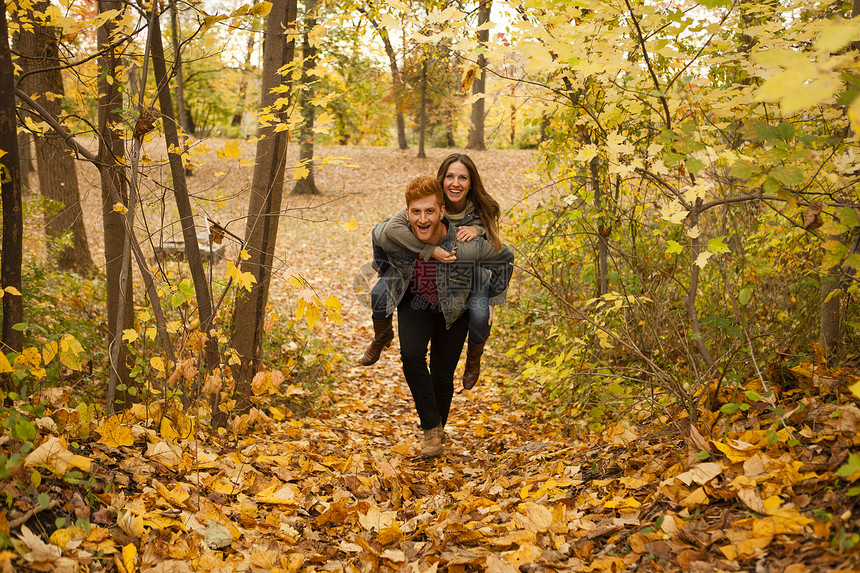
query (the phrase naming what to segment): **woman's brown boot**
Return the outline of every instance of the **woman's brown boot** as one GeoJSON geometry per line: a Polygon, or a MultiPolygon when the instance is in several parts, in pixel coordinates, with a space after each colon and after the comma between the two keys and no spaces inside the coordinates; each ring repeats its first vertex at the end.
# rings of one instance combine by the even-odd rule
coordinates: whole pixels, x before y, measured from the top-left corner
{"type": "Polygon", "coordinates": [[[481,357],[486,343],[474,344],[470,341],[467,347],[466,361],[465,366],[463,379],[462,381],[464,389],[469,390],[473,388],[479,379],[481,364],[481,357]]]}
{"type": "Polygon", "coordinates": [[[389,347],[394,337],[392,325],[392,317],[382,320],[373,320],[374,334],[374,338],[368,347],[360,360],[360,364],[364,366],[368,366],[377,362],[383,349],[389,347]]]}

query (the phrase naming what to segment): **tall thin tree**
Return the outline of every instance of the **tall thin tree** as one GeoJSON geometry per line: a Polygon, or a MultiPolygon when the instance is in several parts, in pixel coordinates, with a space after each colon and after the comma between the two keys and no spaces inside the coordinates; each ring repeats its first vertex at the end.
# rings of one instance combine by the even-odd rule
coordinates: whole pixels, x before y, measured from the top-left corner
{"type": "Polygon", "coordinates": [[[316,46],[312,45],[310,35],[317,23],[318,0],[305,0],[305,18],[302,39],[302,56],[303,60],[301,82],[299,89],[299,104],[302,110],[303,122],[300,131],[300,141],[299,160],[307,170],[307,174],[297,181],[292,191],[293,194],[316,194],[321,193],[315,184],[314,174],[315,170],[313,161],[314,151],[314,135],[315,105],[313,101],[315,93],[314,82],[311,78],[311,73],[316,64],[317,54],[316,46]]]}
{"type": "MultiPolygon", "coordinates": [[[[36,165],[41,195],[45,199],[44,212],[45,232],[50,245],[55,251],[55,261],[60,269],[86,273],[90,272],[94,267],[87,239],[80,199],[76,162],[62,139],[52,129],[36,135],[36,165]],[[67,243],[65,237],[67,233],[71,234],[71,242],[67,243]]],[[[19,18],[27,24],[21,27],[19,42],[23,72],[21,79],[21,88],[32,97],[55,118],[59,119],[62,113],[61,102],[66,95],[60,70],[63,64],[59,56],[59,29],[48,24],[46,14],[49,4],[48,0],[39,0],[19,11],[19,18]]]]}
{"type": "MultiPolygon", "coordinates": [[[[121,342],[122,331],[116,328],[121,306],[123,316],[133,316],[133,284],[131,280],[121,281],[122,275],[131,276],[131,263],[123,264],[124,245],[128,238],[121,207],[128,208],[128,188],[125,173],[125,152],[121,113],[123,101],[118,72],[121,54],[111,46],[119,27],[115,18],[106,18],[97,30],[99,78],[98,83],[98,124],[99,138],[98,159],[100,166],[100,175],[105,257],[108,346],[116,358],[110,365],[115,386],[128,388],[131,383],[128,347],[121,342]]],[[[98,0],[97,9],[100,16],[116,11],[116,18],[121,18],[126,4],[121,0],[98,0]]],[[[127,404],[130,397],[121,391],[114,398],[119,405],[127,404]]],[[[114,408],[113,401],[108,408],[114,408]]]]}
{"type": "MultiPolygon", "coordinates": [[[[250,291],[240,291],[235,304],[231,342],[241,359],[241,363],[234,373],[240,409],[249,407],[250,382],[260,366],[265,309],[267,302],[283,191],[287,144],[287,139],[283,131],[278,131],[273,124],[259,126],[254,169],[245,235],[245,245],[249,258],[242,263],[242,272],[252,272],[256,282],[250,291]]],[[[283,94],[278,92],[288,81],[278,71],[293,59],[295,44],[292,34],[288,38],[284,31],[293,28],[297,15],[297,0],[274,0],[265,31],[261,96],[261,108],[272,112],[284,123],[287,119],[289,109],[276,107],[283,94]]]]}
{"type": "Polygon", "coordinates": [[[22,285],[23,226],[18,144],[17,137],[14,74],[9,41],[5,0],[0,0],[0,71],[0,202],[2,206],[2,262],[0,266],[0,286],[3,290],[2,352],[21,352],[24,332],[14,327],[23,321],[23,301],[20,293],[22,285]]]}
{"type": "MultiPolygon", "coordinates": [[[[476,60],[478,68],[473,85],[473,94],[482,96],[473,102],[471,110],[471,121],[467,149],[474,150],[485,150],[484,128],[485,124],[485,99],[484,95],[486,90],[486,59],[481,52],[476,60]]],[[[489,31],[486,25],[490,21],[491,5],[491,0],[481,0],[478,12],[478,26],[477,39],[483,46],[489,41],[489,31]]]]}

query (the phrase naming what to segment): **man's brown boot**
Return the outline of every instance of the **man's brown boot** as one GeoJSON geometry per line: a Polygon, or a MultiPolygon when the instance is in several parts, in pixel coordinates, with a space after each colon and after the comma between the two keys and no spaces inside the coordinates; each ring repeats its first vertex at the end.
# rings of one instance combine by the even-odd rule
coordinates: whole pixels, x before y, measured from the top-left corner
{"type": "Polygon", "coordinates": [[[424,437],[421,446],[421,457],[425,459],[435,457],[441,454],[443,449],[442,442],[444,432],[442,424],[428,430],[424,430],[424,437]]]}
{"type": "Polygon", "coordinates": [[[377,362],[383,349],[389,347],[394,337],[392,325],[392,318],[381,320],[373,320],[374,334],[374,338],[359,361],[362,366],[369,366],[377,362]]]}
{"type": "Polygon", "coordinates": [[[470,341],[467,347],[466,362],[462,381],[464,389],[469,390],[473,388],[479,379],[481,364],[481,358],[484,349],[485,343],[478,344],[474,344],[470,341]]]}

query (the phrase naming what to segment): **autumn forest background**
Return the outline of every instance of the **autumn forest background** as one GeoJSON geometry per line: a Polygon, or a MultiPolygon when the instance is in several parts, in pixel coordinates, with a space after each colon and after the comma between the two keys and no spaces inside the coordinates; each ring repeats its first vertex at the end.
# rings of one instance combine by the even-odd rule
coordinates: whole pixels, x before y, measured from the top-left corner
{"type": "Polygon", "coordinates": [[[858,571],[860,472],[857,270],[860,266],[860,34],[860,2],[799,0],[275,0],[246,5],[232,1],[0,0],[0,183],[2,187],[0,419],[0,570],[49,571],[633,571],[858,571]],[[507,304],[499,309],[477,388],[456,393],[443,457],[419,460],[417,418],[400,369],[397,341],[372,368],[356,365],[369,338],[370,229],[401,206],[407,181],[428,174],[453,150],[470,154],[503,211],[501,236],[517,255],[507,304]]]}

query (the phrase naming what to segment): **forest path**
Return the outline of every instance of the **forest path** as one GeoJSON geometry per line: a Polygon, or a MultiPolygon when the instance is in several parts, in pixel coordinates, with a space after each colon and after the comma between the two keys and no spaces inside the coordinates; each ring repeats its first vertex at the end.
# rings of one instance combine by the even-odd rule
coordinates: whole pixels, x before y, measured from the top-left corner
{"type": "MultiPolygon", "coordinates": [[[[417,573],[484,571],[495,573],[554,571],[731,571],[806,572],[856,569],[860,554],[855,538],[836,539],[856,506],[848,482],[832,476],[856,445],[860,413],[854,405],[839,406],[814,381],[845,379],[841,370],[796,371],[798,388],[784,408],[804,424],[800,449],[768,436],[778,420],[762,408],[727,425],[719,410],[700,412],[714,436],[732,444],[707,440],[696,431],[687,440],[665,428],[666,416],[642,425],[612,422],[599,432],[564,436],[537,412],[527,412],[506,399],[495,360],[505,349],[491,336],[481,381],[469,393],[460,390],[458,371],[444,454],[426,461],[417,457],[420,434],[412,401],[402,375],[396,341],[377,364],[364,368],[356,364],[371,335],[369,310],[356,295],[353,279],[370,258],[369,232],[375,223],[400,208],[406,183],[416,175],[432,175],[448,150],[433,149],[423,161],[409,151],[370,147],[320,147],[319,155],[345,158],[327,163],[318,175],[321,197],[285,197],[270,298],[273,314],[292,316],[299,296],[336,297],[342,305],[342,323],[320,322],[311,333],[324,344],[279,350],[266,359],[270,370],[284,367],[284,361],[322,358],[330,366],[333,389],[305,412],[289,413],[278,423],[274,408],[235,418],[225,433],[199,434],[200,442],[161,437],[141,427],[123,444],[106,442],[104,429],[81,450],[99,465],[92,473],[114,485],[90,517],[96,526],[83,549],[102,552],[102,540],[112,548],[139,546],[139,571],[371,571],[417,573]],[[708,462],[701,462],[700,451],[710,450],[708,462]]],[[[197,210],[242,236],[252,167],[217,160],[199,166],[190,182],[197,210]]],[[[534,154],[525,150],[472,153],[488,189],[508,210],[529,186],[534,154]]],[[[168,200],[169,178],[155,170],[147,175],[164,186],[143,199],[150,230],[179,235],[168,200]]],[[[96,260],[101,260],[97,177],[83,169],[85,213],[96,260]]],[[[50,495],[72,500],[69,483],[56,479],[50,495]]],[[[68,547],[63,558],[93,559],[68,547]]],[[[29,538],[30,558],[43,541],[29,538]]],[[[253,144],[245,144],[242,159],[252,158],[253,144]]],[[[515,277],[509,298],[516,298],[520,287],[515,277]]],[[[227,256],[237,256],[235,243],[227,256]]]]}

